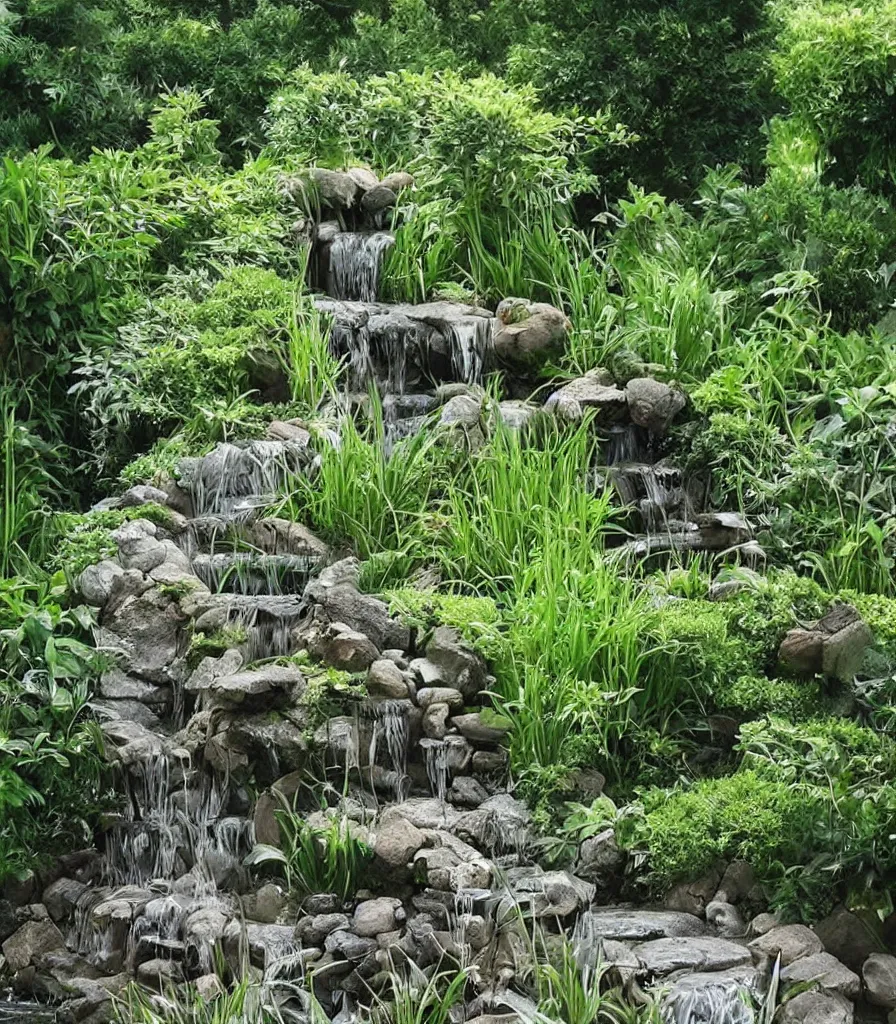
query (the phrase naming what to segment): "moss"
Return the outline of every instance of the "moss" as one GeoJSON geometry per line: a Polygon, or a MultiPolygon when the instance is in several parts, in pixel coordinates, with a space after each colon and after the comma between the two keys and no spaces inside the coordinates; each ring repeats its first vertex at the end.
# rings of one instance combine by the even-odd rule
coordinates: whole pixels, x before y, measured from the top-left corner
{"type": "Polygon", "coordinates": [[[731,713],[741,719],[770,714],[781,715],[793,720],[803,719],[819,713],[824,703],[817,684],[780,679],[771,679],[764,676],[748,674],[738,676],[731,681],[721,680],[713,692],[713,702],[719,710],[731,713]]]}
{"type": "Polygon", "coordinates": [[[245,644],[247,637],[246,629],[239,626],[227,626],[208,633],[200,630],[192,635],[188,657],[188,664],[194,668],[205,657],[219,657],[228,649],[237,648],[245,644]]]}
{"type": "Polygon", "coordinates": [[[110,509],[78,514],[63,513],[55,518],[60,537],[55,551],[46,565],[52,571],[63,570],[69,579],[74,580],[86,567],[117,555],[117,544],[110,534],[124,523],[137,519],[145,519],[162,528],[170,528],[173,522],[171,509],[154,503],[122,509],[110,509]]]}
{"type": "Polygon", "coordinates": [[[407,588],[388,592],[386,596],[391,612],[422,635],[441,625],[456,628],[465,640],[487,658],[495,653],[497,632],[501,622],[501,611],[492,599],[451,593],[443,593],[407,588]]]}

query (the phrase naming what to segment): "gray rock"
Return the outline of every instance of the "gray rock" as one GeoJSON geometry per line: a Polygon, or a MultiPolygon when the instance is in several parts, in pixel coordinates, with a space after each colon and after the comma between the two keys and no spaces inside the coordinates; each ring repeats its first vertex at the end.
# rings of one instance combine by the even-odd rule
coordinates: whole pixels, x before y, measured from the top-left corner
{"type": "Polygon", "coordinates": [[[648,377],[630,379],[625,388],[630,417],[635,424],[657,435],[665,434],[674,418],[685,406],[687,397],[681,392],[673,389],[666,384],[648,377]]]}
{"type": "Polygon", "coordinates": [[[514,431],[521,431],[540,414],[540,408],[530,402],[514,400],[506,400],[500,402],[497,407],[498,417],[505,427],[514,431]]]}
{"type": "Polygon", "coordinates": [[[347,174],[356,184],[361,190],[366,192],[380,184],[375,173],[367,168],[361,167],[349,168],[347,174]]]}
{"type": "Polygon", "coordinates": [[[896,1010],[896,957],[888,954],[873,953],[865,961],[862,968],[862,977],[864,982],[867,1001],[873,1005],[883,1007],[889,1010],[896,1010]]]}
{"type": "Polygon", "coordinates": [[[588,924],[595,936],[618,941],[644,942],[662,938],[687,938],[703,936],[705,930],[703,923],[695,916],[681,912],[620,909],[604,909],[587,912],[588,924]]]}
{"type": "Polygon", "coordinates": [[[211,973],[200,976],[192,982],[198,996],[205,1002],[209,1002],[225,994],[224,986],[216,974],[211,973]]]}
{"type": "Polygon", "coordinates": [[[476,696],[487,687],[487,671],[484,663],[463,641],[458,631],[450,627],[443,626],[435,628],[426,648],[426,655],[428,660],[437,666],[441,674],[441,684],[459,690],[467,699],[476,696]]]}
{"type": "Polygon", "coordinates": [[[59,950],[65,950],[66,946],[64,938],[57,926],[51,920],[27,921],[2,943],[2,951],[8,968],[13,972],[23,971],[37,959],[47,953],[59,950]]]}
{"type": "Polygon", "coordinates": [[[408,697],[408,684],[403,674],[393,661],[381,658],[370,665],[367,678],[367,689],[370,696],[387,699],[404,699],[408,697]]]}
{"type": "Polygon", "coordinates": [[[476,712],[452,717],[451,723],[466,739],[475,744],[495,745],[501,742],[510,730],[511,726],[510,720],[493,712],[486,713],[480,712],[476,712]]]}
{"type": "Polygon", "coordinates": [[[746,898],[756,884],[755,875],[750,865],[743,861],[732,861],[725,869],[713,900],[737,905],[742,900],[746,898]]]}
{"type": "Polygon", "coordinates": [[[396,816],[377,827],[374,851],[377,858],[390,868],[396,869],[405,868],[425,843],[426,837],[422,831],[405,818],[396,816]]]}
{"type": "Polygon", "coordinates": [[[135,722],[150,730],[158,730],[161,726],[161,720],[149,707],[137,701],[129,700],[114,701],[108,700],[94,700],[93,706],[98,718],[102,720],[126,720],[135,722]]]}
{"type": "Polygon", "coordinates": [[[375,939],[359,936],[350,931],[344,930],[337,930],[328,935],[325,941],[325,950],[340,958],[355,962],[362,960],[377,949],[377,943],[375,939]]]}
{"type": "Polygon", "coordinates": [[[197,680],[197,673],[193,674],[186,685],[187,692],[205,692],[211,697],[215,706],[226,708],[231,707],[271,707],[284,701],[287,694],[299,695],[303,691],[305,682],[302,672],[298,667],[272,664],[210,679],[197,680]]]}
{"type": "Polygon", "coordinates": [[[733,904],[720,901],[711,901],[706,908],[706,920],[716,935],[727,938],[739,938],[745,936],[747,932],[747,925],[740,912],[733,904]]]}
{"type": "Polygon", "coordinates": [[[404,921],[405,914],[400,900],[388,896],[362,902],[356,907],[351,927],[356,935],[367,938],[372,938],[380,934],[392,931],[404,921]]]}
{"type": "Polygon", "coordinates": [[[793,924],[775,927],[750,943],[750,948],[756,958],[764,958],[773,959],[780,955],[781,965],[785,967],[797,960],[823,951],[822,943],[816,934],[803,925],[793,924]]]}
{"type": "MultiPolygon", "coordinates": [[[[112,608],[115,598],[115,586],[103,620],[103,626],[117,637],[119,650],[124,654],[127,672],[154,682],[166,684],[169,680],[169,668],[175,661],[178,653],[183,616],[176,602],[165,596],[157,588],[151,588],[138,596],[128,597],[118,607],[112,608]]],[[[116,585],[128,576],[116,577],[116,585]]]]}
{"type": "Polygon", "coordinates": [[[824,640],[823,634],[818,631],[799,628],[788,631],[778,648],[778,661],[787,670],[794,675],[802,677],[812,676],[821,672],[824,640]]]}
{"type": "Polygon", "coordinates": [[[323,204],[333,209],[347,209],[353,206],[360,191],[358,185],[349,173],[321,168],[312,168],[309,172],[309,176],[315,187],[318,196],[323,204]]]}
{"type": "Polygon", "coordinates": [[[450,427],[472,427],[478,425],[482,412],[482,404],[480,400],[470,395],[459,395],[450,399],[442,408],[439,421],[441,426],[450,427]]]}
{"type": "Polygon", "coordinates": [[[862,667],[866,652],[874,641],[873,634],[867,625],[858,617],[833,634],[825,638],[822,655],[822,670],[825,676],[845,682],[851,683],[862,667]]]}
{"type": "Polygon", "coordinates": [[[496,322],[494,342],[496,354],[501,359],[514,364],[528,365],[535,361],[543,362],[562,353],[571,325],[565,314],[551,305],[518,298],[507,298],[499,304],[496,313],[496,322]]]}
{"type": "Polygon", "coordinates": [[[603,887],[607,886],[621,870],[625,862],[625,854],[617,845],[613,829],[607,829],[582,841],[579,847],[578,858],[576,862],[576,872],[582,877],[603,887]]]}
{"type": "Polygon", "coordinates": [[[322,946],[329,935],[337,931],[346,931],[350,929],[350,921],[347,915],[340,913],[316,914],[303,919],[297,927],[297,935],[306,946],[322,946]]]}
{"type": "Polygon", "coordinates": [[[106,699],[118,701],[127,700],[137,701],[148,706],[156,708],[170,705],[172,698],[171,687],[154,685],[127,675],[117,668],[112,668],[102,674],[99,688],[100,696],[106,699]]]}
{"type": "Polygon", "coordinates": [[[429,739],[438,740],[444,739],[448,731],[447,723],[450,712],[448,705],[443,703],[432,703],[424,710],[422,721],[423,735],[429,739]]]}
{"type": "Polygon", "coordinates": [[[396,193],[383,184],[379,184],[364,193],[361,199],[361,207],[364,212],[370,214],[377,214],[394,206],[397,200],[396,193]]]}
{"type": "Polygon", "coordinates": [[[852,1004],[841,996],[817,991],[807,991],[799,994],[784,1004],[775,1019],[782,1024],[854,1024],[854,1010],[852,1004]]]}
{"type": "Polygon", "coordinates": [[[655,976],[664,976],[678,970],[701,971],[716,971],[745,965],[751,963],[751,953],[746,947],[727,939],[700,936],[692,937],[661,938],[635,946],[633,951],[647,972],[655,976]]]}
{"type": "Polygon", "coordinates": [[[110,560],[105,560],[83,570],[78,579],[78,589],[86,603],[95,607],[103,607],[108,601],[112,591],[112,586],[115,579],[123,574],[123,569],[118,563],[110,560]]]}
{"type": "Polygon", "coordinates": [[[125,765],[137,764],[158,756],[163,751],[163,742],[161,737],[135,722],[122,719],[108,721],[101,725],[102,732],[108,742],[106,746],[106,758],[111,761],[118,761],[125,765]]]}
{"type": "Polygon", "coordinates": [[[145,574],[161,565],[166,559],[166,548],[156,536],[157,528],[150,522],[140,518],[124,523],[111,534],[118,545],[118,560],[124,569],[135,569],[145,574]]]}
{"type": "Polygon", "coordinates": [[[780,925],[780,921],[777,915],[765,912],[758,915],[751,920],[749,927],[749,931],[752,936],[762,936],[780,925]]]}
{"type": "Polygon", "coordinates": [[[506,751],[500,749],[492,751],[478,750],[472,754],[472,768],[475,773],[481,775],[493,775],[505,771],[508,763],[508,757],[506,751]]]}
{"type": "Polygon", "coordinates": [[[397,171],[385,176],[381,181],[380,184],[396,193],[414,186],[414,179],[412,175],[403,171],[397,171]]]}
{"type": "Polygon", "coordinates": [[[514,898],[521,904],[528,904],[536,918],[549,916],[566,917],[588,905],[594,897],[596,887],[565,871],[551,871],[540,873],[535,873],[514,881],[512,886],[514,898]]]}
{"type": "Polygon", "coordinates": [[[42,901],[53,921],[57,923],[69,920],[73,915],[79,900],[88,887],[85,884],[69,878],[60,878],[45,889],[42,895],[42,901]]]}
{"type": "Polygon", "coordinates": [[[588,372],[582,377],[568,383],[550,396],[544,406],[544,410],[561,418],[574,421],[582,418],[586,410],[592,409],[597,411],[598,423],[607,424],[619,420],[627,411],[627,400],[625,392],[616,387],[607,371],[599,368],[588,372]]]}
{"type": "Polygon", "coordinates": [[[446,704],[450,709],[458,709],[463,707],[464,699],[460,691],[452,688],[435,686],[422,688],[417,692],[417,704],[425,710],[434,703],[446,704]]]}
{"type": "Polygon", "coordinates": [[[449,830],[460,821],[460,815],[451,805],[434,798],[411,798],[401,803],[389,806],[383,813],[380,826],[381,829],[397,818],[405,819],[419,829],[426,830],[449,830]]]}
{"type": "Polygon", "coordinates": [[[469,776],[458,776],[453,779],[448,795],[449,801],[457,805],[468,807],[477,807],[488,799],[489,795],[483,786],[475,779],[469,776]]]}
{"type": "Polygon", "coordinates": [[[164,989],[169,985],[179,983],[183,978],[181,965],[170,959],[153,959],[141,963],[137,969],[137,977],[142,984],[159,989],[164,989]]]}
{"type": "Polygon", "coordinates": [[[781,979],[787,985],[792,985],[809,983],[826,992],[836,992],[852,1000],[858,999],[862,985],[858,976],[829,953],[819,952],[796,960],[782,970],[781,979]]]}
{"type": "Polygon", "coordinates": [[[252,902],[250,918],[261,923],[276,923],[286,904],[286,897],[280,887],[271,882],[262,886],[255,894],[252,902]]]}
{"type": "Polygon", "coordinates": [[[873,912],[853,912],[841,907],[815,925],[813,929],[821,941],[825,950],[857,973],[861,971],[866,958],[872,954],[879,952],[884,948],[879,921],[873,912]]]}
{"type": "Polygon", "coordinates": [[[703,876],[677,885],[668,893],[664,901],[664,906],[668,909],[692,914],[696,916],[703,916],[707,904],[712,900],[718,886],[721,876],[721,866],[719,865],[703,876]]]}

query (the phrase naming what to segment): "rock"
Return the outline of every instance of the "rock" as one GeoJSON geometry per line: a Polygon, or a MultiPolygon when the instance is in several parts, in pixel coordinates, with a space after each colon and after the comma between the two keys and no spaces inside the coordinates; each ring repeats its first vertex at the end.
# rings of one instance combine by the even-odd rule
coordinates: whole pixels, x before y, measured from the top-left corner
{"type": "Polygon", "coordinates": [[[873,953],[865,961],[862,967],[862,977],[864,982],[867,1001],[873,1005],[883,1007],[889,1010],[896,1010],[896,957],[889,954],[873,953]]]}
{"type": "Polygon", "coordinates": [[[588,372],[582,377],[568,383],[550,396],[544,406],[544,410],[561,418],[574,421],[582,418],[586,410],[591,409],[596,410],[599,423],[608,424],[616,421],[623,416],[627,408],[627,395],[614,384],[611,376],[603,369],[596,369],[588,372]]]}
{"type": "Polygon", "coordinates": [[[493,751],[477,750],[472,754],[472,770],[479,775],[491,775],[503,772],[507,768],[508,758],[506,751],[498,749],[493,751]]]}
{"type": "Polygon", "coordinates": [[[618,941],[644,942],[662,938],[686,938],[702,936],[705,931],[703,923],[695,916],[681,912],[619,909],[590,910],[586,916],[588,926],[595,936],[618,941]]]}
{"type": "Polygon", "coordinates": [[[817,991],[808,991],[799,994],[784,1004],[775,1017],[776,1024],[853,1024],[854,1012],[852,1004],[841,996],[817,991]]]}
{"type": "Polygon", "coordinates": [[[728,938],[739,938],[745,936],[747,932],[747,925],[739,911],[733,904],[720,901],[712,901],[707,905],[705,913],[707,922],[718,936],[728,938]]]}
{"type": "Polygon", "coordinates": [[[337,930],[328,935],[325,941],[325,949],[336,956],[351,961],[360,961],[377,949],[376,939],[355,935],[351,931],[337,930]]]}
{"type": "Polygon", "coordinates": [[[686,403],[685,395],[666,384],[648,377],[630,379],[625,387],[625,394],[628,402],[629,414],[633,422],[655,435],[664,435],[674,418],[684,407],[686,403]]]}
{"type": "Polygon", "coordinates": [[[696,916],[703,916],[707,904],[711,901],[718,886],[721,875],[721,867],[699,878],[676,886],[667,894],[664,904],[668,909],[692,914],[696,916]]]}
{"type": "Polygon", "coordinates": [[[123,569],[118,563],[110,560],[105,560],[97,564],[89,566],[79,576],[77,585],[78,589],[86,603],[95,607],[103,607],[108,601],[112,591],[112,586],[115,579],[123,574],[123,569]]]}
{"type": "Polygon", "coordinates": [[[392,868],[405,868],[425,843],[426,837],[422,831],[405,818],[394,817],[377,828],[374,850],[376,857],[386,865],[392,868]]]}
{"type": "Polygon", "coordinates": [[[860,993],[861,985],[859,977],[828,952],[819,952],[796,960],[782,970],[780,979],[787,985],[812,983],[812,986],[827,992],[836,992],[852,1000],[857,999],[860,993]]]}
{"type": "Polygon", "coordinates": [[[381,181],[380,184],[396,193],[414,186],[414,179],[412,175],[403,171],[398,171],[385,176],[381,181]]]}
{"type": "Polygon", "coordinates": [[[448,705],[441,703],[433,703],[425,710],[422,720],[422,729],[425,737],[429,739],[438,740],[444,739],[448,732],[447,722],[450,712],[448,705]]]}
{"type": "Polygon", "coordinates": [[[224,986],[216,974],[211,973],[200,976],[193,982],[197,995],[205,1002],[209,1002],[225,994],[224,986]]]}
{"type": "Polygon", "coordinates": [[[366,192],[376,187],[380,184],[376,174],[368,168],[358,167],[348,169],[347,174],[355,183],[360,189],[366,192]]]}
{"type": "Polygon", "coordinates": [[[37,921],[27,921],[10,936],[2,945],[2,951],[8,968],[13,972],[22,971],[38,958],[47,953],[58,950],[65,950],[66,946],[64,938],[57,926],[51,920],[37,921]]]}
{"type": "Polygon", "coordinates": [[[161,737],[135,722],[122,719],[105,722],[101,726],[102,733],[108,742],[105,751],[107,760],[120,762],[125,765],[137,764],[156,757],[162,753],[163,745],[161,737]]]}
{"type": "Polygon", "coordinates": [[[118,543],[118,559],[124,570],[133,569],[145,574],[156,568],[165,561],[166,551],[161,541],[156,538],[157,528],[148,520],[136,519],[124,523],[112,532],[111,536],[118,543]]]}
{"type": "Polygon", "coordinates": [[[790,630],[782,640],[778,650],[778,662],[788,671],[796,676],[808,677],[821,672],[824,638],[820,632],[800,628],[790,630]]]}
{"type": "Polygon", "coordinates": [[[328,665],[347,672],[360,672],[368,669],[375,661],[380,660],[379,651],[372,641],[364,634],[355,630],[344,628],[337,630],[332,627],[313,651],[328,665]]]}
{"type": "Polygon", "coordinates": [[[513,895],[520,904],[529,904],[535,917],[557,916],[566,917],[588,905],[594,897],[595,887],[566,871],[552,871],[540,873],[534,873],[513,882],[513,895]]]}
{"type": "Polygon", "coordinates": [[[473,427],[478,425],[482,412],[482,404],[479,399],[471,395],[459,395],[450,399],[442,408],[440,415],[439,424],[446,427],[473,427]]]}
{"type": "Polygon", "coordinates": [[[309,172],[309,176],[315,187],[316,193],[323,204],[333,209],[348,209],[353,206],[360,190],[357,183],[349,173],[321,168],[312,168],[309,172]]]}
{"type": "Polygon", "coordinates": [[[448,795],[448,801],[458,805],[468,807],[477,807],[490,797],[488,793],[482,785],[475,779],[469,776],[458,776],[453,779],[448,795]]]}
{"type": "Polygon", "coordinates": [[[368,670],[367,683],[367,690],[371,697],[390,699],[405,699],[409,696],[408,685],[401,671],[391,660],[380,659],[373,662],[368,670]]]}
{"type": "Polygon", "coordinates": [[[437,666],[440,671],[442,685],[459,690],[467,698],[476,697],[487,686],[487,672],[484,662],[468,647],[464,644],[458,631],[450,627],[441,626],[435,629],[426,647],[426,654],[428,661],[437,666]]]}
{"type": "Polygon", "coordinates": [[[752,936],[761,936],[766,934],[774,928],[778,927],[781,923],[777,915],[770,913],[761,913],[752,919],[749,926],[749,931],[752,936]]]}
{"type": "Polygon", "coordinates": [[[340,913],[329,913],[327,914],[318,914],[302,919],[297,926],[297,936],[306,946],[321,946],[329,935],[337,930],[350,930],[350,921],[347,915],[340,913]]]}
{"type": "Polygon", "coordinates": [[[127,675],[117,668],[113,668],[103,673],[100,681],[99,692],[101,697],[115,701],[137,701],[150,707],[157,708],[169,706],[172,699],[172,689],[166,686],[157,686],[127,675]]]}
{"type": "Polygon", "coordinates": [[[616,843],[614,829],[607,829],[582,841],[580,845],[575,868],[578,875],[587,880],[594,882],[601,887],[606,887],[620,872],[625,862],[626,856],[616,843]]]}
{"type": "Polygon", "coordinates": [[[397,924],[401,924],[406,917],[400,900],[388,896],[362,902],[356,907],[351,927],[356,935],[367,938],[372,938],[380,934],[394,930],[397,924]]]}
{"type": "Polygon", "coordinates": [[[733,861],[726,867],[712,901],[737,904],[747,897],[756,884],[755,875],[750,865],[744,861],[733,861]]]}
{"type": "Polygon", "coordinates": [[[15,909],[10,901],[5,899],[0,899],[0,945],[15,931],[19,924],[15,909]]]}
{"type": "Polygon", "coordinates": [[[777,926],[751,942],[749,947],[755,957],[773,959],[780,955],[781,965],[785,967],[797,960],[823,951],[822,944],[817,935],[805,926],[796,924],[777,926]]]}
{"type": "Polygon", "coordinates": [[[384,184],[378,184],[364,193],[361,199],[361,207],[364,212],[370,214],[378,214],[394,206],[397,201],[397,194],[384,184]]]}
{"type": "Polygon", "coordinates": [[[286,904],[286,898],[280,887],[271,883],[262,886],[256,893],[252,902],[252,908],[251,919],[262,923],[276,923],[286,904]]]}
{"type": "Polygon", "coordinates": [[[177,657],[183,616],[176,602],[154,587],[136,596],[128,597],[118,606],[114,607],[116,586],[128,577],[126,573],[114,580],[113,593],[103,619],[103,627],[114,634],[126,663],[125,667],[129,673],[157,683],[168,683],[169,670],[177,657]]]}
{"type": "Polygon", "coordinates": [[[861,971],[863,965],[868,956],[884,949],[878,918],[872,913],[852,912],[842,907],[835,910],[831,915],[814,925],[813,929],[821,941],[825,951],[831,954],[854,971],[861,971]]]}
{"type": "Polygon", "coordinates": [[[821,673],[844,682],[851,682],[860,669],[867,650],[873,642],[873,634],[852,605],[836,604],[814,627],[793,629],[786,634],[779,647],[778,660],[784,667],[795,675],[805,677],[821,673]]]}
{"type": "Polygon", "coordinates": [[[456,716],[451,719],[451,723],[466,739],[475,744],[495,745],[501,742],[510,730],[511,724],[509,719],[486,709],[482,711],[456,716]]]}
{"type": "Polygon", "coordinates": [[[464,699],[460,691],[452,688],[435,686],[420,689],[417,694],[417,705],[425,710],[434,703],[446,704],[450,709],[459,709],[463,707],[464,699]]]}
{"type": "Polygon", "coordinates": [[[53,921],[57,923],[67,920],[72,917],[81,897],[88,887],[83,883],[67,878],[60,878],[45,889],[41,898],[44,905],[53,921]]]}
{"type": "Polygon", "coordinates": [[[825,676],[851,684],[863,665],[866,652],[874,641],[873,634],[865,622],[858,618],[825,638],[822,655],[822,671],[825,676]]]}
{"type": "Polygon", "coordinates": [[[514,431],[520,431],[539,415],[540,411],[539,407],[527,401],[511,400],[505,400],[498,403],[497,412],[501,423],[507,428],[514,431]]]}
{"type": "Polygon", "coordinates": [[[380,826],[381,829],[398,818],[409,821],[417,828],[423,830],[449,830],[460,821],[460,814],[450,805],[433,798],[411,798],[401,803],[390,805],[383,813],[380,826]]]}
{"type": "Polygon", "coordinates": [[[731,940],[712,937],[676,937],[652,940],[634,947],[633,951],[645,970],[653,976],[664,976],[678,970],[701,971],[715,971],[747,965],[751,962],[751,954],[747,948],[731,940]]]}
{"type": "MultiPolygon", "coordinates": [[[[211,679],[204,690],[212,699],[214,706],[226,708],[237,707],[248,709],[252,707],[269,709],[283,703],[288,693],[298,695],[304,690],[305,680],[301,670],[293,666],[269,664],[256,669],[251,669],[211,679]]],[[[194,674],[184,687],[189,692],[202,692],[194,674]]]]}
{"type": "Polygon", "coordinates": [[[543,362],[562,353],[571,325],[565,314],[551,305],[518,298],[506,298],[497,307],[494,341],[495,351],[499,358],[510,363],[527,365],[536,361],[543,362]]]}
{"type": "Polygon", "coordinates": [[[183,979],[182,967],[174,961],[166,959],[152,959],[140,964],[137,969],[138,980],[143,984],[160,989],[163,989],[169,985],[178,983],[183,979]]]}
{"type": "Polygon", "coordinates": [[[408,627],[390,617],[385,603],[374,597],[357,591],[358,564],[356,559],[346,559],[330,566],[307,586],[305,598],[320,605],[330,622],[340,622],[368,637],[378,650],[391,649],[407,650],[410,646],[410,632],[408,627]]]}

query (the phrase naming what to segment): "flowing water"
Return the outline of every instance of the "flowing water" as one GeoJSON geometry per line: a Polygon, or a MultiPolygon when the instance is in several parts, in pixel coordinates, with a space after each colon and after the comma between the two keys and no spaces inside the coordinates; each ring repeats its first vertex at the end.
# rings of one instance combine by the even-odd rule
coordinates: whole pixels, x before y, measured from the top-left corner
{"type": "Polygon", "coordinates": [[[427,775],[430,785],[432,794],[442,802],[446,799],[450,774],[449,765],[449,750],[447,744],[442,740],[424,738],[420,741],[419,746],[423,750],[427,775]]]}
{"type": "Polygon", "coordinates": [[[406,702],[395,700],[385,700],[374,705],[369,709],[374,719],[369,751],[369,764],[376,764],[379,749],[385,748],[392,774],[390,778],[393,786],[393,794],[395,802],[401,802],[406,798],[409,785],[407,774],[407,761],[409,740],[408,707],[406,702]]]}
{"type": "Polygon", "coordinates": [[[334,297],[341,300],[358,301],[371,303],[377,300],[380,275],[385,253],[395,244],[394,236],[387,232],[364,233],[342,232],[336,236],[330,246],[329,255],[331,280],[334,297]]]}

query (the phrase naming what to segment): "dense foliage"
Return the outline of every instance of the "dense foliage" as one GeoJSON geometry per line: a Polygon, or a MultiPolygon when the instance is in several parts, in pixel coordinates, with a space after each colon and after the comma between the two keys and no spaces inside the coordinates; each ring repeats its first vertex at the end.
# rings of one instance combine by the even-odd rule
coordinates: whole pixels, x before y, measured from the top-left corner
{"type": "MultiPolygon", "coordinates": [[[[367,559],[364,580],[424,630],[438,621],[454,624],[491,660],[497,714],[509,717],[513,776],[555,840],[609,822],[648,866],[636,883],[658,892],[725,857],[749,859],[776,905],[809,920],[838,897],[885,912],[893,879],[896,638],[896,358],[894,354],[894,4],[881,0],[856,8],[831,0],[637,0],[622,9],[603,0],[381,0],[194,0],[16,0],[0,8],[0,375],[0,876],[30,867],[34,853],[85,842],[104,802],[104,783],[88,696],[102,663],[87,641],[91,624],[62,579],[107,553],[114,514],[68,515],[119,484],[152,480],[222,439],[256,437],[273,415],[300,416],[323,437],[340,372],[307,297],[300,203],[284,181],[307,164],[415,173],[383,281],[387,297],[407,302],[446,295],[490,304],[512,294],[555,302],[574,324],[566,353],[546,374],[559,380],[604,365],[623,383],[644,363],[686,387],[691,401],[664,448],[706,483],[711,508],[749,514],[769,559],[761,572],[706,559],[668,567],[622,565],[610,552],[631,518],[615,497],[582,486],[600,453],[594,425],[545,429],[532,445],[501,429],[474,453],[423,432],[385,456],[382,415],[343,426],[340,446],[324,446],[315,476],[297,479],[275,508],[367,559]],[[774,657],[785,632],[824,613],[835,598],[853,602],[875,633],[875,647],[855,683],[792,679],[774,657]],[[602,773],[615,804],[566,807],[587,771],[602,773]],[[713,576],[743,585],[728,602],[707,600],[713,576]],[[434,587],[408,588],[424,572],[434,587]],[[735,729],[719,741],[720,719],[735,729]]],[[[287,871],[316,885],[306,854],[318,838],[296,830],[287,871]]]]}

